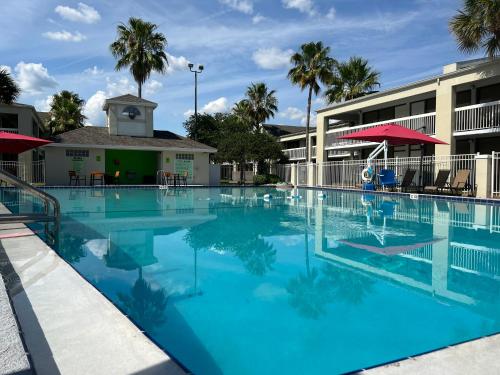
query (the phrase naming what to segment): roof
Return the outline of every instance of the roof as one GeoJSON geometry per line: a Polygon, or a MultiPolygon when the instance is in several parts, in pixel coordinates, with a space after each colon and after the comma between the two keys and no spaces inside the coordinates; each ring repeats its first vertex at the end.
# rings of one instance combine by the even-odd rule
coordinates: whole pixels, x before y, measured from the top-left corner
{"type": "Polygon", "coordinates": [[[53,138],[54,143],[50,146],[64,145],[76,147],[81,146],[100,148],[117,148],[122,147],[126,148],[147,149],[174,149],[179,150],[183,149],[190,150],[199,150],[205,152],[217,152],[214,148],[168,131],[154,130],[154,137],[141,137],[122,135],[110,135],[107,127],[90,126],[86,126],[81,128],[69,131],[58,135],[53,138]]]}
{"type": "Polygon", "coordinates": [[[107,109],[108,103],[112,102],[115,103],[121,103],[128,104],[126,103],[138,104],[156,107],[157,103],[147,100],[131,94],[127,94],[115,97],[106,99],[103,109],[107,109]]]}
{"type": "Polygon", "coordinates": [[[49,120],[50,118],[50,112],[37,111],[37,113],[42,122],[45,122],[49,120]]]}
{"type": "Polygon", "coordinates": [[[496,58],[492,59],[488,58],[482,58],[473,60],[456,62],[456,63],[444,66],[445,70],[443,74],[433,76],[428,78],[413,82],[400,86],[380,91],[357,98],[333,104],[324,108],[319,109],[315,112],[319,113],[347,106],[353,104],[370,100],[374,98],[381,97],[391,94],[404,91],[416,87],[429,84],[441,79],[451,78],[468,72],[474,69],[492,64],[496,64],[500,63],[500,59],[496,58]],[[454,70],[448,71],[446,68],[452,65],[456,65],[454,70]]]}
{"type": "MultiPolygon", "coordinates": [[[[306,131],[306,127],[304,126],[287,125],[275,124],[263,124],[263,127],[272,135],[278,137],[303,133],[306,131]]],[[[316,127],[310,127],[310,131],[315,131],[316,127]]]]}

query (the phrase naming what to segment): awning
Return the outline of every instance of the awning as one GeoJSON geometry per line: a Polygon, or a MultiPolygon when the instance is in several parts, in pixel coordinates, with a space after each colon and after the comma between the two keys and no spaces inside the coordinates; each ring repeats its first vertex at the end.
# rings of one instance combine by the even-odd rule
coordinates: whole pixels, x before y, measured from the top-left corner
{"type": "Polygon", "coordinates": [[[18,134],[0,131],[0,153],[7,153],[18,154],[29,150],[35,148],[48,144],[53,142],[46,140],[42,139],[18,134]]]}

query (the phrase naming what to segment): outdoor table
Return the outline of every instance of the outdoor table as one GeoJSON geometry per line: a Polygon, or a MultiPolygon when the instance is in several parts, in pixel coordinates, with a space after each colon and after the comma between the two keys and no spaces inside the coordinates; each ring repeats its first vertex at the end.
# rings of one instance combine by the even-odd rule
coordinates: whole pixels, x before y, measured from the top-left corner
{"type": "Polygon", "coordinates": [[[104,181],[105,175],[105,173],[103,172],[93,171],[95,172],[91,172],[90,177],[90,185],[93,186],[98,179],[100,181],[101,185],[104,185],[105,183],[105,179],[104,181]]]}

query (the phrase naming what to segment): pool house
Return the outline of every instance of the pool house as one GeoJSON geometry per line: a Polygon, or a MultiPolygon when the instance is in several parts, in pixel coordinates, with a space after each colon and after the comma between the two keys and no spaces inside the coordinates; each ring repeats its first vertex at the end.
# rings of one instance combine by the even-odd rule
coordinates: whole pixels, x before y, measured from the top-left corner
{"type": "Polygon", "coordinates": [[[172,175],[186,176],[187,184],[208,185],[210,181],[209,155],[217,151],[213,148],[165,130],[154,130],[153,121],[153,112],[158,104],[132,95],[128,94],[106,100],[103,109],[106,113],[106,122],[104,126],[88,126],[63,133],[55,137],[53,143],[45,147],[46,163],[49,167],[46,172],[46,185],[55,185],[123,184],[127,185],[156,184],[158,171],[163,171],[172,175]]]}

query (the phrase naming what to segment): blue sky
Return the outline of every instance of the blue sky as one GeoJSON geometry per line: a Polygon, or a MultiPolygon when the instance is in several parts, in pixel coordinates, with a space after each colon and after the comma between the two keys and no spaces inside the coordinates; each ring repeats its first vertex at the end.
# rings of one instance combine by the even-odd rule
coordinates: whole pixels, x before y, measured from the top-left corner
{"type": "MultiPolygon", "coordinates": [[[[264,82],[277,92],[280,112],[270,122],[300,125],[303,121],[306,97],[297,87],[291,86],[286,77],[289,54],[303,43],[320,40],[330,47],[334,58],[344,60],[353,54],[367,58],[375,69],[381,72],[382,90],[440,73],[442,65],[475,56],[465,56],[458,52],[453,38],[448,31],[448,21],[461,5],[461,0],[170,0],[99,0],[70,1],[66,0],[3,0],[0,21],[0,65],[8,67],[23,89],[20,102],[33,104],[40,110],[46,110],[52,94],[63,89],[75,91],[87,101],[85,111],[91,124],[103,125],[104,117],[101,109],[104,98],[129,92],[136,93],[135,83],[127,71],[114,72],[115,61],[107,48],[116,36],[116,26],[133,15],[155,23],[167,37],[170,66],[166,75],[153,75],[146,85],[144,97],[160,104],[155,112],[155,129],[165,129],[184,134],[182,123],[194,107],[193,76],[185,69],[188,61],[205,65],[205,70],[199,78],[199,107],[207,112],[228,110],[242,97],[246,87],[252,82],[264,82]]],[[[320,97],[314,104],[314,108],[325,106],[320,97]]]]}

